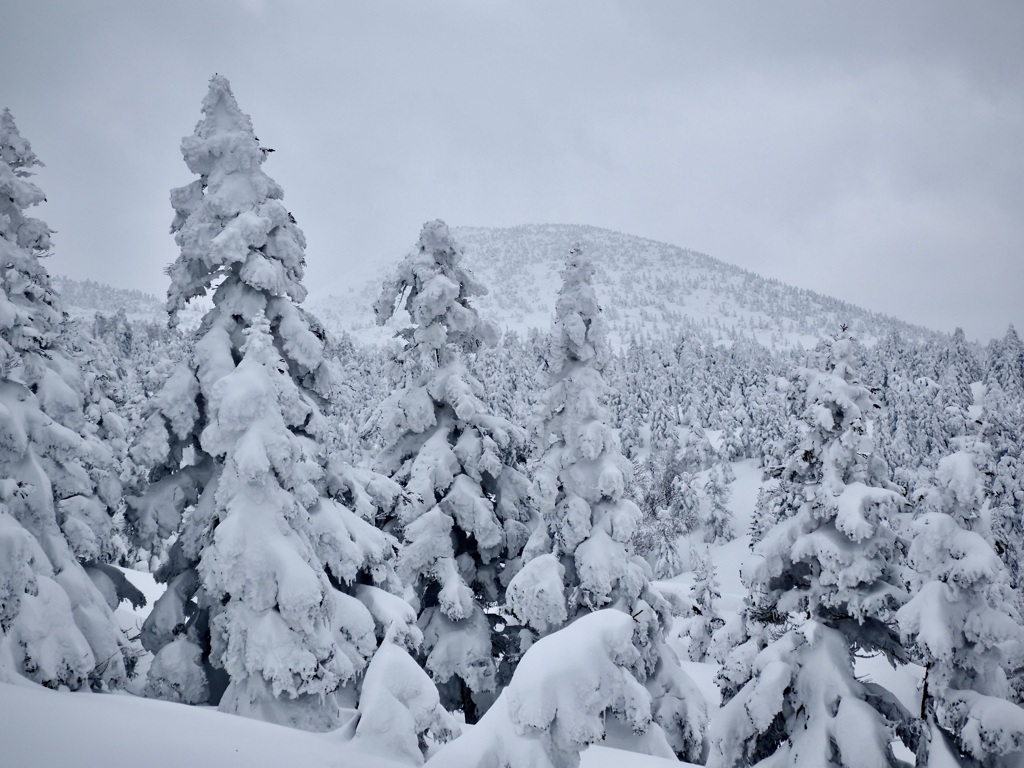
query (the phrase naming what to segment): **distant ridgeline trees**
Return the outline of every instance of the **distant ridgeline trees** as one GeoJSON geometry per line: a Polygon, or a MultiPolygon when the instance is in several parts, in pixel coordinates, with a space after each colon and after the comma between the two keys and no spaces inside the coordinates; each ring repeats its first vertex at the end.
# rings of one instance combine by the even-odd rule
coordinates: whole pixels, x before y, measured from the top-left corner
{"type": "MultiPolygon", "coordinates": [[[[48,276],[40,260],[51,249],[48,225],[26,213],[46,198],[29,177],[41,165],[6,111],[0,120],[0,681],[102,691],[126,685],[138,693],[308,729],[335,730],[367,752],[411,765],[572,766],[593,742],[715,766],[900,766],[899,741],[925,766],[1015,766],[1024,763],[1024,345],[1014,329],[984,346],[878,319],[871,344],[861,345],[834,318],[847,308],[688,254],[661,278],[644,266],[601,307],[603,264],[589,248],[623,243],[622,236],[576,227],[585,245],[552,250],[564,264],[551,328],[501,332],[479,309],[488,294],[447,225],[432,221],[380,291],[375,318],[396,331],[388,343],[370,344],[328,329],[303,307],[306,242],[276,183],[262,171],[268,155],[223,77],[214,76],[182,155],[195,180],[171,192],[178,257],[171,267],[166,313],[158,317],[148,296],[48,276]],[[643,291],[659,281],[680,291],[731,286],[752,291],[706,322],[690,320],[643,291]],[[918,665],[924,683],[909,706],[853,666],[865,654],[918,665]],[[143,603],[122,567],[151,570],[166,590],[131,637],[114,616],[122,602],[143,603]],[[714,716],[677,656],[713,665],[723,706],[714,716]],[[723,566],[749,547],[741,595],[723,566]],[[793,340],[816,319],[825,342],[809,350],[793,340]],[[151,657],[143,680],[134,669],[141,655],[151,657]],[[631,317],[611,335],[609,317],[631,317]],[[790,320],[766,326],[776,309],[790,320]]],[[[521,265],[507,254],[547,253],[566,227],[467,233],[496,264],[477,268],[499,278],[496,305],[521,309],[533,301],[515,281],[521,265]]]]}

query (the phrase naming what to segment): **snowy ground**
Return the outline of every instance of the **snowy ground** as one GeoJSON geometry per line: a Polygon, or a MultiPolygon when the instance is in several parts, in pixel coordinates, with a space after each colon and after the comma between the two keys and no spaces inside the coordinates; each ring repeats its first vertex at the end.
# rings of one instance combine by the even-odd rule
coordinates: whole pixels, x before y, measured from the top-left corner
{"type": "MultiPolygon", "coordinates": [[[[117,695],[57,692],[32,685],[0,684],[0,743],[4,748],[4,768],[160,768],[199,766],[266,768],[301,765],[305,768],[393,768],[406,765],[354,750],[351,743],[335,734],[314,734],[227,714],[211,709],[144,699],[128,694],[117,695]]],[[[583,754],[582,768],[665,768],[684,764],[594,746],[583,754]]]]}
{"type": "MultiPolygon", "coordinates": [[[[99,694],[52,691],[26,681],[17,685],[0,683],[0,742],[5,757],[1,768],[136,768],[179,768],[183,765],[258,768],[272,768],[300,764],[305,768],[393,768],[405,765],[356,749],[341,733],[315,734],[222,713],[210,707],[195,707],[141,698],[130,693],[99,694]]],[[[582,768],[661,768],[686,764],[594,746],[582,754],[582,768]]],[[[146,594],[148,605],[138,610],[123,604],[115,614],[130,637],[136,635],[153,603],[164,589],[147,573],[124,571],[131,582],[146,594]]],[[[150,661],[145,655],[140,660],[138,676],[129,690],[140,690],[150,661]]]]}

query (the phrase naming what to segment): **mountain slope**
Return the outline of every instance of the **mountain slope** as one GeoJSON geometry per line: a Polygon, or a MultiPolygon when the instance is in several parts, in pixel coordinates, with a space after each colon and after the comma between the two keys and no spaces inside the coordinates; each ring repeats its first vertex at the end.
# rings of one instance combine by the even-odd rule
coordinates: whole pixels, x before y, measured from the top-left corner
{"type": "MultiPolygon", "coordinates": [[[[467,264],[490,291],[476,301],[481,312],[502,328],[524,332],[530,328],[548,329],[561,280],[559,274],[570,246],[578,241],[596,265],[595,284],[614,342],[620,343],[634,334],[676,333],[699,327],[726,344],[738,337],[753,338],[767,347],[813,346],[821,337],[834,334],[844,322],[862,342],[870,344],[895,329],[909,342],[942,335],[823,295],[770,280],[696,252],[660,242],[589,226],[548,224],[505,228],[455,227],[456,239],[465,247],[467,264]]],[[[398,257],[380,261],[372,278],[312,291],[306,306],[334,332],[347,332],[363,341],[376,342],[390,338],[391,330],[376,327],[372,307],[383,281],[397,265],[398,257]]],[[[123,306],[129,316],[161,322],[165,320],[163,301],[142,292],[110,288],[98,283],[58,277],[54,280],[71,315],[90,315],[97,311],[112,313],[123,306]]]]}
{"type": "MultiPolygon", "coordinates": [[[[465,247],[467,264],[491,292],[477,301],[481,312],[504,328],[522,331],[532,327],[548,328],[560,282],[559,273],[570,245],[578,241],[597,266],[595,282],[613,337],[620,342],[633,334],[683,330],[689,327],[703,328],[725,342],[742,335],[768,346],[813,345],[821,336],[834,333],[843,322],[865,343],[871,343],[895,328],[909,341],[938,334],[813,292],[784,285],[714,259],[706,255],[664,243],[589,226],[565,225],[527,225],[508,228],[461,227],[454,230],[457,240],[465,247]]],[[[375,328],[371,306],[385,275],[395,265],[381,264],[376,278],[332,292],[313,293],[308,306],[332,329],[345,330],[365,340],[384,338],[387,333],[375,328]]]]}

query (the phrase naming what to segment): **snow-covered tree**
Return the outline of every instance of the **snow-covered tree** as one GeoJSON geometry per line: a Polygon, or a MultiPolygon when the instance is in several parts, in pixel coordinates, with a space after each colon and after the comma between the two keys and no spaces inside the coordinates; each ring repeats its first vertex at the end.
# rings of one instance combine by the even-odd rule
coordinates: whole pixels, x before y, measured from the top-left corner
{"type": "Polygon", "coordinates": [[[1009,689],[1004,669],[1006,662],[1003,646],[1010,642],[1021,643],[1024,633],[1014,607],[1006,573],[998,557],[986,540],[950,515],[927,511],[914,522],[914,536],[907,557],[913,572],[914,597],[897,613],[900,629],[926,671],[921,714],[925,721],[918,751],[918,766],[1019,766],[1024,758],[1024,710],[1008,701],[1009,689]]]}
{"type": "Polygon", "coordinates": [[[632,466],[622,454],[604,402],[608,391],[602,373],[609,354],[604,324],[592,284],[593,267],[577,245],[571,249],[563,275],[548,358],[549,386],[545,396],[538,438],[540,457],[535,474],[534,494],[544,523],[533,532],[524,554],[525,564],[509,585],[509,605],[516,616],[542,637],[590,612],[613,606],[635,618],[634,641],[642,658],[644,679],[654,700],[655,719],[667,735],[675,752],[689,759],[699,759],[703,751],[704,702],[664,641],[664,632],[671,620],[667,603],[650,585],[651,567],[633,551],[632,540],[640,521],[640,509],[625,496],[632,466]]]}
{"type": "Polygon", "coordinates": [[[441,705],[439,693],[435,684],[414,658],[423,640],[415,610],[402,598],[370,585],[359,585],[354,594],[370,609],[381,642],[368,667],[362,682],[354,744],[361,750],[406,763],[420,765],[428,748],[427,738],[443,744],[461,732],[457,722],[441,705]]]}
{"type": "Polygon", "coordinates": [[[903,499],[888,480],[886,469],[873,450],[868,424],[876,405],[868,389],[858,382],[853,365],[853,343],[842,334],[830,345],[824,371],[805,369],[797,377],[794,406],[801,417],[799,433],[788,441],[793,448],[780,480],[780,518],[755,547],[757,558],[745,577],[752,595],[749,619],[775,625],[768,644],[751,659],[749,644],[741,650],[749,660],[749,680],[724,707],[713,727],[711,765],[722,767],[748,765],[883,766],[895,764],[890,745],[895,729],[908,716],[882,688],[859,681],[853,673],[853,651],[882,652],[892,659],[906,658],[891,620],[904,598],[895,569],[898,558],[890,518],[903,507],[903,499]]]}
{"type": "Polygon", "coordinates": [[[705,522],[705,542],[710,543],[724,543],[732,540],[736,535],[733,526],[733,514],[728,505],[730,494],[723,465],[718,465],[710,471],[708,478],[704,486],[704,494],[708,503],[708,510],[705,522]]]}
{"type": "Polygon", "coordinates": [[[50,230],[45,223],[24,213],[46,199],[40,189],[28,179],[39,162],[27,141],[20,136],[9,110],[0,115],[0,408],[0,678],[14,672],[51,687],[66,686],[75,691],[88,683],[97,688],[123,684],[126,675],[122,652],[125,643],[111,612],[127,593],[104,565],[113,553],[111,513],[119,502],[120,487],[112,470],[113,458],[86,417],[81,374],[67,353],[66,321],[41,259],[50,249],[50,230]]]}
{"type": "Polygon", "coordinates": [[[633,642],[635,626],[628,615],[616,610],[600,610],[580,617],[577,621],[539,640],[523,656],[510,683],[475,728],[435,754],[426,764],[440,768],[576,768],[580,762],[579,753],[589,745],[604,740],[612,728],[626,729],[647,741],[649,752],[672,758],[673,752],[656,723],[657,715],[643,681],[647,678],[646,664],[633,642]]]}
{"type": "Polygon", "coordinates": [[[655,577],[661,579],[672,578],[685,570],[686,559],[681,549],[683,537],[700,525],[700,495],[696,487],[695,474],[679,469],[681,465],[675,462],[665,469],[660,485],[666,486],[653,493],[645,494],[644,514],[632,541],[636,553],[645,557],[652,565],[655,577]],[[677,469],[672,475],[672,467],[677,469]]]}
{"type": "Polygon", "coordinates": [[[691,661],[705,662],[713,635],[724,623],[717,611],[715,603],[721,597],[714,564],[706,546],[701,550],[691,548],[691,561],[693,566],[694,580],[691,595],[695,608],[695,616],[687,622],[687,632],[689,640],[688,654],[691,661]]]}
{"type": "Polygon", "coordinates": [[[376,467],[404,487],[408,500],[386,527],[400,535],[405,544],[399,562],[400,574],[413,589],[424,636],[423,663],[439,686],[445,706],[462,709],[468,722],[474,722],[498,682],[495,660],[505,645],[484,609],[503,603],[505,587],[529,534],[528,482],[520,470],[525,452],[526,432],[487,408],[481,383],[466,369],[465,357],[496,342],[496,328],[479,317],[470,300],[486,291],[462,265],[462,251],[442,221],[425,223],[416,246],[401,264],[395,277],[386,282],[374,309],[381,325],[397,314],[410,324],[400,328],[402,384],[379,407],[368,428],[377,431],[385,448],[377,458],[376,467]]]}
{"type": "Polygon", "coordinates": [[[1002,390],[1011,396],[1018,396],[1024,393],[1024,345],[1012,323],[1002,339],[994,340],[990,345],[989,351],[988,370],[986,376],[987,380],[997,383],[1002,390]]]}
{"type": "Polygon", "coordinates": [[[315,730],[336,726],[342,705],[354,703],[350,690],[376,647],[373,619],[364,605],[350,594],[357,581],[387,579],[386,560],[396,544],[362,515],[340,503],[345,484],[327,467],[320,404],[331,391],[332,376],[318,324],[297,306],[303,299],[304,237],[282,202],[283,190],[260,169],[268,153],[255,138],[250,118],[239,109],[226,78],[213,77],[194,133],[181,142],[186,165],[200,178],[170,194],[176,214],[171,228],[181,253],[169,270],[168,310],[172,319],[195,297],[212,293],[213,304],[196,333],[189,357],[165,382],[132,453],[149,469],[149,483],[130,502],[129,517],[138,546],[152,550],[161,538],[177,537],[156,577],[169,585],[143,627],[143,642],[156,656],[147,682],[151,694],[184,701],[217,703],[226,711],[315,730]]]}

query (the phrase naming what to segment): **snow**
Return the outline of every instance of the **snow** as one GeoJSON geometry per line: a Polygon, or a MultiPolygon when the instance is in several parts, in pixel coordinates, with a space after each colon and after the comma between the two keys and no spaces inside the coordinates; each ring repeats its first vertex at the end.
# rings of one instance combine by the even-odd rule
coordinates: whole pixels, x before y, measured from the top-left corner
{"type": "Polygon", "coordinates": [[[0,684],[0,741],[4,746],[4,768],[39,768],[43,766],[77,766],[81,768],[137,768],[141,763],[150,768],[179,768],[183,765],[242,766],[249,768],[276,768],[296,764],[298,756],[307,768],[389,768],[403,764],[376,757],[371,760],[348,745],[343,748],[337,734],[314,734],[222,713],[203,707],[193,707],[124,695],[58,692],[35,687],[0,684]],[[51,723],[60,723],[58,739],[48,732],[51,723]]]}
{"type": "MultiPolygon", "coordinates": [[[[525,334],[531,328],[548,329],[560,282],[558,273],[568,248],[578,241],[595,260],[597,297],[605,310],[613,345],[620,348],[639,327],[650,333],[696,326],[716,332],[726,346],[739,338],[752,338],[767,347],[812,348],[827,331],[847,322],[859,340],[870,343],[883,337],[890,328],[897,327],[905,339],[918,339],[932,335],[928,331],[806,291],[799,291],[717,261],[704,254],[651,240],[589,226],[547,224],[501,228],[459,227],[453,231],[466,250],[466,263],[490,290],[475,305],[502,328],[525,334]]],[[[372,299],[385,277],[393,274],[397,253],[377,258],[377,270],[344,283],[313,286],[308,306],[333,329],[373,343],[386,338],[373,324],[372,299]]]]}
{"type": "MultiPolygon", "coordinates": [[[[0,742],[3,746],[3,768],[34,768],[66,766],[86,768],[179,768],[183,765],[271,768],[301,764],[305,768],[408,768],[409,762],[395,760],[372,752],[349,740],[346,729],[327,734],[311,733],[223,713],[208,707],[194,707],[132,696],[51,691],[35,685],[0,683],[0,742]],[[59,723],[59,738],[51,732],[52,723],[59,723]]],[[[582,754],[581,768],[686,768],[689,764],[601,747],[592,747],[582,754]]]]}

